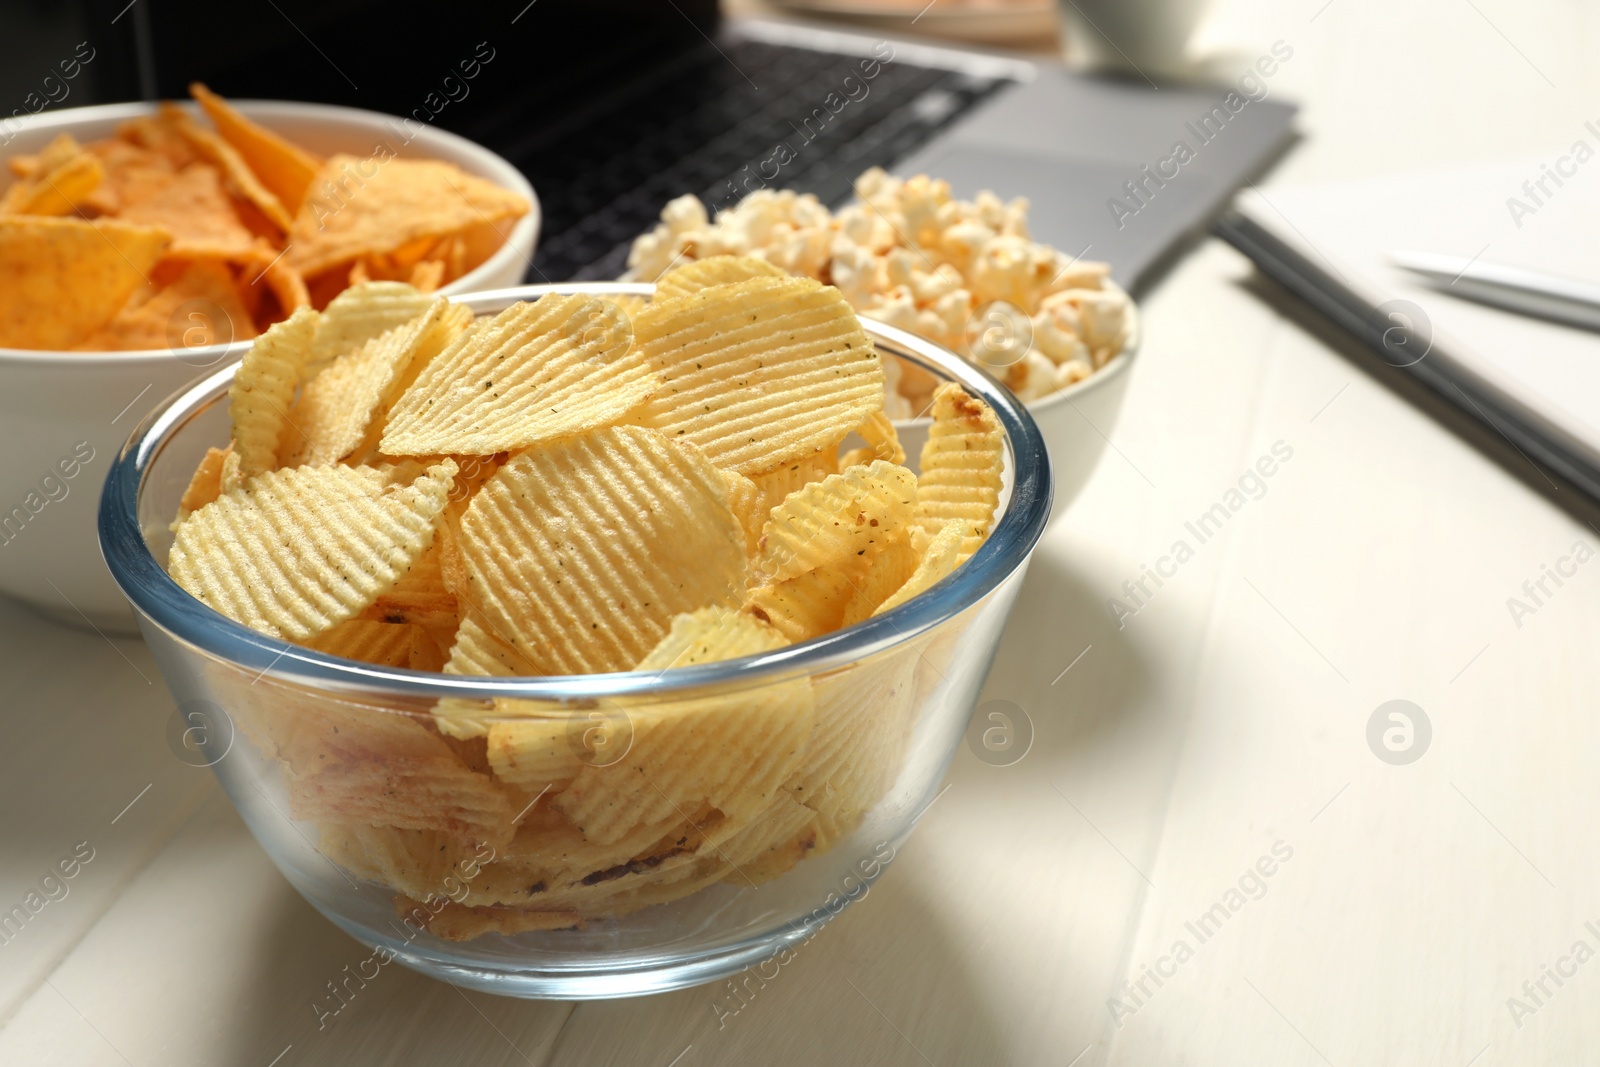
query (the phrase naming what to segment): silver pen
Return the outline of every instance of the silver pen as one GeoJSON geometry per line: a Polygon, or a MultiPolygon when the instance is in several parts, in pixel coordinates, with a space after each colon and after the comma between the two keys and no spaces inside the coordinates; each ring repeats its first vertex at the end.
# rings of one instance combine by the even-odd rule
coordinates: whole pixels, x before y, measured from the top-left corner
{"type": "Polygon", "coordinates": [[[1429,280],[1443,291],[1516,312],[1549,319],[1594,330],[1600,330],[1600,286],[1567,278],[1519,268],[1423,252],[1396,251],[1390,254],[1391,261],[1403,269],[1429,280]]]}

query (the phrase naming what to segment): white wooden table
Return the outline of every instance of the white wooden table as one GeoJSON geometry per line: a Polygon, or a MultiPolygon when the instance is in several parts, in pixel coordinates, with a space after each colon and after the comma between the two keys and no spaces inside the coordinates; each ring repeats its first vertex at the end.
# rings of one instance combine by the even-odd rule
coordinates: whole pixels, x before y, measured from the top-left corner
{"type": "MultiPolygon", "coordinates": [[[[73,849],[94,856],[0,953],[0,1064],[174,1065],[425,1064],[1127,1064],[1568,1064],[1600,1060],[1600,777],[1599,568],[1585,568],[1518,629],[1504,602],[1578,539],[1600,549],[1593,510],[1566,510],[1506,446],[1420,411],[1314,320],[1298,315],[1231,250],[1211,240],[1175,268],[1146,301],[1147,341],[1114,443],[1091,485],[1038,552],[986,694],[1024,707],[1037,730],[1031,752],[1007,768],[958,754],[949,789],[881,882],[734,1015],[723,987],[581,1006],[493,999],[390,967],[321,1032],[312,1005],[340,969],[366,952],[315,914],[275,872],[208,775],[173,758],[162,736],[172,705],[142,644],[56,628],[1,604],[0,908],[8,909],[73,849]],[[1280,440],[1294,453],[1252,500],[1119,630],[1104,606],[1280,440]],[[1368,717],[1389,699],[1414,701],[1433,724],[1429,750],[1411,765],[1385,764],[1367,746],[1368,717]]],[[[1271,88],[1304,104],[1302,142],[1263,187],[1566,149],[1599,100],[1600,16],[1576,4],[1495,0],[1234,0],[1208,29],[1245,64],[1280,37],[1295,48],[1271,88]]]]}

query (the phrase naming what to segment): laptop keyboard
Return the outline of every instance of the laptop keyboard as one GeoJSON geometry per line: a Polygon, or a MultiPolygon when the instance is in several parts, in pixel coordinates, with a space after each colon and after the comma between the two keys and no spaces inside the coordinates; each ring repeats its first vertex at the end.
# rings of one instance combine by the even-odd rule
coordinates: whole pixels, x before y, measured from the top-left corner
{"type": "Polygon", "coordinates": [[[884,65],[861,97],[860,57],[737,38],[725,38],[616,88],[554,126],[545,125],[533,136],[502,140],[504,154],[535,184],[543,210],[542,233],[528,280],[609,279],[622,273],[633,237],[654,225],[664,204],[687,191],[697,194],[713,213],[738,201],[782,141],[794,155],[766,185],[812,193],[832,207],[851,199],[853,179],[870,166],[890,167],[1010,81],[915,65],[898,58],[884,65]],[[844,78],[853,75],[856,99],[845,102],[844,78]],[[824,105],[831,93],[837,113],[824,105]]]}

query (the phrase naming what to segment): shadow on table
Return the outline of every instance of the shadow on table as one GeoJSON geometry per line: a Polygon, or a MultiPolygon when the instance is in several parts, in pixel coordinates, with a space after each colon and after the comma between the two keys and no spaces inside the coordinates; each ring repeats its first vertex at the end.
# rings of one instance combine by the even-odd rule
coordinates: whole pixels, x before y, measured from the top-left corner
{"type": "Polygon", "coordinates": [[[983,946],[962,945],[925,898],[929,868],[908,855],[897,861],[867,895],[782,962],[775,961],[724,981],[655,997],[585,1003],[576,1008],[549,1061],[552,1067],[588,1067],[599,1064],[643,1064],[651,1067],[762,1064],[771,1067],[923,1067],[927,1064],[1016,1063],[975,978],[974,958],[983,946]]]}
{"type": "Polygon", "coordinates": [[[230,1022],[234,1043],[228,1067],[259,1067],[292,1046],[280,1066],[361,1064],[546,1065],[644,1064],[689,1067],[712,1064],[919,1066],[935,1032],[944,1036],[936,1062],[1005,1062],[1003,1037],[983,1009],[983,997],[971,980],[970,949],[955,944],[922,898],[912,862],[897,877],[884,876],[864,898],[789,956],[719,982],[656,996],[584,1003],[524,1001],[465,991],[389,964],[319,1029],[319,1014],[336,1004],[326,983],[338,981],[370,953],[314,912],[286,883],[245,964],[256,970],[256,995],[230,1022]],[[965,1052],[952,1059],[949,1034],[965,1052]]]}
{"type": "Polygon", "coordinates": [[[981,719],[987,701],[1002,700],[1016,704],[1028,715],[1034,729],[1031,756],[1047,757],[1095,743],[1096,738],[1127,725],[1123,720],[1148,694],[1147,670],[1137,649],[1115,625],[1105,606],[1085,578],[1057,553],[1035,552],[976,711],[981,719]]]}
{"type": "Polygon", "coordinates": [[[240,965],[254,968],[256,996],[229,1022],[234,1044],[227,1067],[263,1067],[292,1046],[277,1067],[425,1064],[519,1065],[544,1064],[544,1055],[572,1008],[569,1003],[521,1001],[460,990],[389,962],[369,981],[345,980],[363,967],[372,974],[371,951],[329,923],[283,881],[276,903],[262,919],[256,947],[240,965]],[[330,990],[329,983],[342,986],[343,1004],[330,990]]]}

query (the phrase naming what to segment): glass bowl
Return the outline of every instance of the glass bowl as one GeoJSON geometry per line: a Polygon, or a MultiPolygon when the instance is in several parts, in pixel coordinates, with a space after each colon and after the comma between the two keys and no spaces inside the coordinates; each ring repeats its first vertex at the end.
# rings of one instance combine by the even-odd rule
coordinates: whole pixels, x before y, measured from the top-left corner
{"type": "MultiPolygon", "coordinates": [[[[1049,463],[1037,425],[1002,385],[955,355],[900,330],[862,318],[875,344],[959,383],[994,408],[1007,438],[1005,488],[992,534],[972,558],[936,586],[883,615],[804,643],[748,658],[657,672],[530,678],[471,678],[376,667],[289,645],[234,623],[185,593],[163,570],[179,499],[205,448],[227,442],[229,366],[178,392],[144,420],[112,463],[98,516],[102,551],[182,712],[181,751],[193,763],[209,765],[253,834],[294,887],[330,921],[373,950],[374,966],[391,961],[485,992],[527,997],[594,998],[650,993],[719,979],[801,943],[871,887],[932,801],[966,726],[1052,502],[1049,463]],[[433,714],[443,699],[489,731],[488,741],[458,740],[441,733],[433,714]],[[514,773],[485,755],[508,737],[521,746],[514,773]]],[[[649,296],[650,284],[579,283],[522,287],[458,298],[480,315],[552,292],[649,296]]]]}

